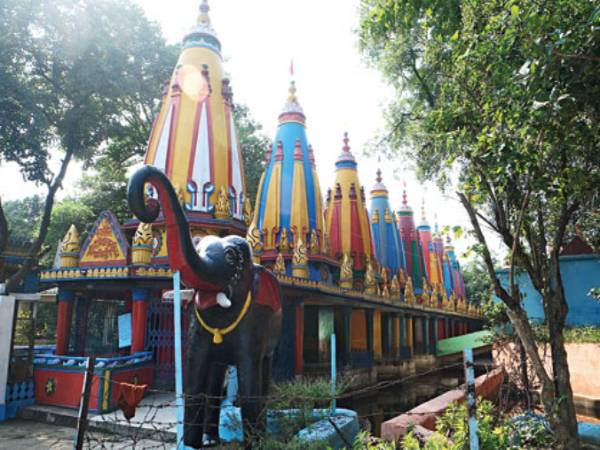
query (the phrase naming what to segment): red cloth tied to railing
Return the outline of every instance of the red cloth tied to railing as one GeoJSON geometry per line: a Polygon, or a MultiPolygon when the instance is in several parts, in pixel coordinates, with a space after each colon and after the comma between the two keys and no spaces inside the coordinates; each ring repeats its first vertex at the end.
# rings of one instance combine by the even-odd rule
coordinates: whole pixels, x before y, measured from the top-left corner
{"type": "Polygon", "coordinates": [[[122,410],[125,418],[129,420],[135,416],[135,412],[137,407],[144,396],[146,390],[149,385],[137,385],[126,383],[119,383],[118,407],[122,410]]]}

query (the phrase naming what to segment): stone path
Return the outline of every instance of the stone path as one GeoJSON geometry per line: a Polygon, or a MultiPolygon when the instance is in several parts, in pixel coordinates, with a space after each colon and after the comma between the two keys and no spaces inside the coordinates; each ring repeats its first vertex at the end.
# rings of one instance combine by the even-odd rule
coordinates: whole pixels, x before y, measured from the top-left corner
{"type": "MultiPolygon", "coordinates": [[[[75,430],[71,428],[19,419],[0,423],[0,450],[72,450],[75,430]]],[[[93,450],[108,449],[106,450],[130,449],[135,448],[140,449],[171,449],[174,445],[169,442],[164,443],[147,439],[138,441],[133,447],[131,440],[124,440],[122,436],[97,432],[89,432],[89,441],[84,445],[85,449],[93,450]]]]}

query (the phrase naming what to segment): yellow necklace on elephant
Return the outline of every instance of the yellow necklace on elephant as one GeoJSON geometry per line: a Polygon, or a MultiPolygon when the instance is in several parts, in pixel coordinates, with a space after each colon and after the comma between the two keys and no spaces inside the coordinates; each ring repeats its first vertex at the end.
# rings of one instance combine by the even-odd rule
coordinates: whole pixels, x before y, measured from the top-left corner
{"type": "Polygon", "coordinates": [[[233,331],[239,324],[247,312],[251,303],[251,292],[248,292],[247,298],[243,307],[240,313],[233,323],[228,326],[224,328],[218,328],[209,326],[202,318],[197,308],[194,308],[197,320],[202,327],[207,331],[213,335],[213,343],[217,345],[221,344],[223,341],[223,336],[233,331]]]}

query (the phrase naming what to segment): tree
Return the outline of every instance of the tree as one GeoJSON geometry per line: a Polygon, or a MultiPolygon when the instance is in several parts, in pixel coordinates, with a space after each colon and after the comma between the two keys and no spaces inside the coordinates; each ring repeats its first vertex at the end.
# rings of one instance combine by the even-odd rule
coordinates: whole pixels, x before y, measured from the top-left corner
{"type": "Polygon", "coordinates": [[[265,168],[264,158],[266,149],[270,146],[270,141],[262,132],[262,125],[257,122],[253,119],[247,106],[240,104],[236,104],[233,114],[234,120],[242,152],[244,164],[246,183],[247,197],[255,204],[260,178],[265,168]]]}
{"type": "Polygon", "coordinates": [[[138,7],[130,3],[113,0],[28,0],[6,0],[0,7],[0,32],[3,42],[0,52],[0,161],[13,161],[18,164],[25,179],[44,186],[46,191],[42,216],[25,265],[7,281],[7,290],[15,289],[34,262],[46,238],[56,193],[60,189],[71,159],[83,160],[86,169],[97,154],[114,138],[141,128],[139,123],[151,120],[153,106],[145,101],[148,92],[157,93],[157,87],[168,76],[172,66],[163,63],[171,54],[156,25],[149,22],[138,7]],[[58,160],[58,168],[54,171],[52,160],[58,160]]]}
{"type": "Polygon", "coordinates": [[[518,1],[375,0],[363,3],[361,31],[362,48],[398,90],[398,95],[388,111],[390,148],[405,145],[406,152],[415,160],[421,177],[435,179],[446,188],[459,173],[455,187],[460,200],[471,220],[495,293],[507,307],[507,313],[542,385],[542,401],[558,440],[558,449],[579,449],[576,420],[563,334],[568,309],[558,259],[568,230],[581,215],[595,207],[600,189],[600,134],[598,128],[600,100],[600,38],[598,31],[600,9],[592,2],[572,0],[518,1]],[[542,297],[551,339],[552,373],[544,368],[515,280],[516,269],[525,271],[542,297]],[[483,227],[500,236],[510,255],[510,286],[502,286],[496,274],[483,227]]]}
{"type": "Polygon", "coordinates": [[[468,300],[475,305],[482,306],[489,300],[492,294],[491,283],[488,272],[483,262],[482,258],[479,257],[470,259],[461,267],[468,300]]]}

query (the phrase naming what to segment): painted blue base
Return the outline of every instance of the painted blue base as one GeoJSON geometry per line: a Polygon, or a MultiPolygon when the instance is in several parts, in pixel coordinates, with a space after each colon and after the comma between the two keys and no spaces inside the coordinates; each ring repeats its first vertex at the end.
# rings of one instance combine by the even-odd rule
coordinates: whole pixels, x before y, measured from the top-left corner
{"type": "Polygon", "coordinates": [[[600,445],[600,424],[595,424],[587,422],[578,422],[578,431],[580,438],[583,442],[595,445],[600,445]]]}
{"type": "MultiPolygon", "coordinates": [[[[297,436],[304,442],[326,442],[333,450],[342,449],[346,445],[328,419],[331,418],[342,432],[347,441],[352,443],[360,430],[356,411],[338,408],[335,415],[330,415],[331,411],[327,409],[317,409],[312,412],[315,422],[298,432],[297,436]]],[[[229,406],[221,407],[219,436],[223,442],[243,441],[243,434],[241,423],[241,413],[239,407],[229,406]]],[[[278,411],[269,411],[267,417],[267,433],[276,436],[279,432],[280,423],[281,419],[297,414],[299,410],[282,410],[278,411]]]]}
{"type": "Polygon", "coordinates": [[[5,405],[0,405],[0,422],[2,422],[6,420],[6,409],[5,405]]]}
{"type": "MultiPolygon", "coordinates": [[[[569,309],[566,321],[567,327],[584,326],[600,326],[600,302],[594,301],[588,294],[591,288],[597,287],[597,281],[600,277],[600,259],[598,255],[571,255],[560,257],[560,269],[569,309]]],[[[523,304],[531,321],[542,322],[546,321],[541,296],[534,288],[527,274],[519,272],[516,277],[516,281],[523,296],[523,304]]],[[[501,269],[496,272],[503,286],[508,286],[509,270],[501,269]]]]}

